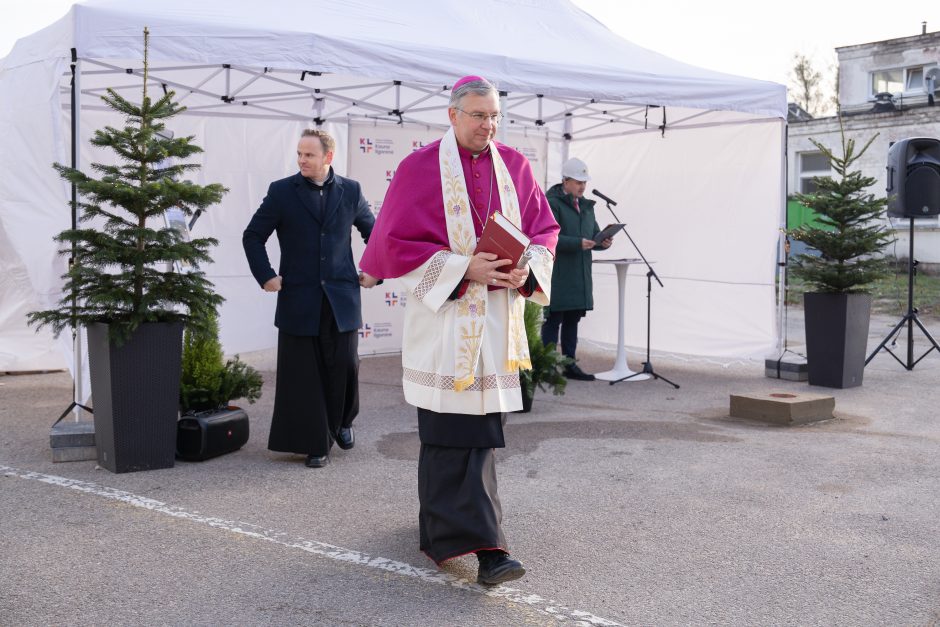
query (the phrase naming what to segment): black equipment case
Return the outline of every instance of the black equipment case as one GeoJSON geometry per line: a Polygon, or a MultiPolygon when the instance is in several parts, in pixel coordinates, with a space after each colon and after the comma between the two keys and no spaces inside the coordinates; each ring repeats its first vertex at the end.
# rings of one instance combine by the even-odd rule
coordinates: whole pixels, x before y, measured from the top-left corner
{"type": "Polygon", "coordinates": [[[185,415],[178,421],[177,436],[177,457],[189,461],[201,461],[237,450],[247,442],[249,437],[249,423],[247,414],[241,408],[230,406],[224,410],[198,413],[193,415],[185,415]]]}

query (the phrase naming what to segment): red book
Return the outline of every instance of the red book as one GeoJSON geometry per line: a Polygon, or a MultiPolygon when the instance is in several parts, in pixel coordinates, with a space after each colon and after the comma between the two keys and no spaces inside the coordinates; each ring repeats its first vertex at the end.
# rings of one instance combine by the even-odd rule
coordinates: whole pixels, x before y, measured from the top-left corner
{"type": "Polygon", "coordinates": [[[511,267],[518,267],[526,262],[522,258],[531,240],[500,212],[494,212],[486,223],[474,253],[485,252],[497,254],[498,259],[508,259],[512,261],[511,267]]]}

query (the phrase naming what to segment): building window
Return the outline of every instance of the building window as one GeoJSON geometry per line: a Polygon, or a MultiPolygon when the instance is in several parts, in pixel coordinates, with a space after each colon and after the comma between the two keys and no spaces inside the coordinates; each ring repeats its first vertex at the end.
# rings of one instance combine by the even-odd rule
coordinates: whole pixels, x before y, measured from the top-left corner
{"type": "Polygon", "coordinates": [[[823,152],[806,152],[798,154],[799,168],[799,183],[798,188],[800,193],[805,194],[811,194],[815,192],[817,187],[812,177],[827,176],[831,174],[830,164],[828,159],[823,152]]]}
{"type": "Polygon", "coordinates": [[[894,69],[892,70],[883,70],[872,73],[872,96],[879,93],[896,93],[902,91],[903,87],[903,77],[904,73],[903,69],[894,69]]]}
{"type": "Polygon", "coordinates": [[[934,65],[918,66],[875,71],[871,75],[871,99],[878,93],[905,94],[922,94],[925,87],[924,75],[927,70],[931,69],[934,65]]]}

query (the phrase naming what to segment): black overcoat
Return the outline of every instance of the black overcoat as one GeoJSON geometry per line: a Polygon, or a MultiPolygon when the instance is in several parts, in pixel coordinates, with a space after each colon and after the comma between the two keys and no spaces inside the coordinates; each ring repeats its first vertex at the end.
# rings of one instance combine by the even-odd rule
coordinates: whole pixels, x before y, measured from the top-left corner
{"type": "Polygon", "coordinates": [[[331,173],[333,182],[324,186],[325,201],[323,210],[318,212],[312,196],[316,191],[299,172],[293,176],[273,182],[243,234],[243,245],[252,274],[260,286],[277,275],[282,276],[282,290],[278,292],[275,325],[285,333],[301,336],[318,336],[322,297],[327,296],[340,332],[357,331],[362,325],[360,285],[351,247],[351,230],[354,225],[364,240],[368,241],[375,219],[357,181],[331,173]],[[274,231],[277,235],[281,254],[279,269],[276,273],[270,263],[264,244],[274,231]]]}

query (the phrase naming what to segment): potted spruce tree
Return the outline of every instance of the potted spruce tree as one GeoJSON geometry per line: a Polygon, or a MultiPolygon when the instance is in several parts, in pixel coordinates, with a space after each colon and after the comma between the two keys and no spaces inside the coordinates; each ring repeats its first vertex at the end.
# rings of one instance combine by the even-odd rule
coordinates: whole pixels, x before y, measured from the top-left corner
{"type": "Polygon", "coordinates": [[[872,301],[869,284],[889,274],[889,262],[883,255],[884,248],[893,240],[879,219],[883,216],[886,199],[866,192],[876,181],[851,168],[870,146],[876,135],[857,151],[854,140],[845,138],[845,129],[841,129],[841,156],[815,140],[811,140],[828,159],[835,176],[815,177],[816,191],[810,194],[797,194],[795,198],[818,214],[818,226],[804,225],[788,233],[814,250],[796,257],[793,274],[805,282],[804,305],[808,376],[808,384],[838,388],[854,387],[862,384],[872,301]]]}
{"type": "Polygon", "coordinates": [[[54,168],[79,190],[82,227],[63,231],[55,238],[73,259],[64,277],[64,295],[57,308],[29,313],[29,323],[41,327],[48,324],[56,335],[67,327],[84,327],[87,331],[95,432],[99,464],[115,473],[174,466],[179,394],[183,323],[200,325],[222,300],[198,267],[210,260],[209,251],[217,242],[213,238],[190,239],[168,225],[163,214],[174,206],[188,216],[219,202],[227,189],[217,184],[202,186],[175,178],[199,166],[178,162],[202,151],[190,137],[168,138],[164,122],[182,111],[171,92],[154,101],[148,94],[148,32],[145,28],[143,90],[140,104],[133,103],[109,88],[103,102],[125,119],[123,128],[106,127],[95,132],[91,144],[115,152],[119,165],[91,164],[99,178],[56,163],[54,168]],[[189,272],[173,271],[180,266],[192,268],[189,272]]]}
{"type": "Polygon", "coordinates": [[[542,322],[542,307],[531,301],[525,302],[524,321],[532,369],[528,370],[521,370],[520,374],[523,406],[521,412],[530,412],[536,388],[546,391],[550,388],[554,395],[563,395],[568,381],[564,374],[564,368],[574,361],[561,354],[552,343],[546,345],[542,342],[540,330],[542,322]]]}
{"type": "Polygon", "coordinates": [[[199,461],[238,449],[247,442],[249,435],[248,417],[243,408],[230,404],[233,399],[244,399],[253,404],[261,395],[263,380],[258,371],[240,360],[238,355],[225,361],[218,335],[218,322],[215,312],[210,312],[208,321],[201,325],[187,325],[183,340],[182,365],[179,402],[181,417],[178,425],[177,442],[177,457],[193,461],[199,461]]]}

